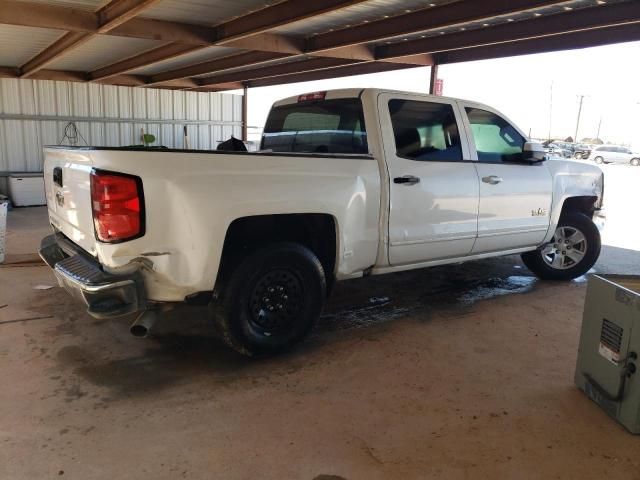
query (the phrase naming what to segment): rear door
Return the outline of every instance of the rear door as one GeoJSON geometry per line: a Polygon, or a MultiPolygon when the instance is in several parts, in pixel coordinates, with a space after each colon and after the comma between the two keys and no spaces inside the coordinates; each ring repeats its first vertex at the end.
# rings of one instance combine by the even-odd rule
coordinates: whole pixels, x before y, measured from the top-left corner
{"type": "Polygon", "coordinates": [[[46,197],[50,221],[54,228],[62,233],[79,246],[90,253],[95,255],[95,239],[91,204],[90,177],[92,163],[89,150],[71,150],[60,148],[45,148],[44,176],[46,197]]]}
{"type": "Polygon", "coordinates": [[[460,114],[456,102],[442,98],[383,93],[378,97],[378,102],[385,155],[390,180],[389,243],[389,261],[391,265],[398,265],[465,256],[471,251],[477,232],[477,215],[479,188],[474,162],[470,160],[470,153],[464,132],[461,128],[460,114]]]}
{"type": "Polygon", "coordinates": [[[464,114],[465,126],[470,138],[471,158],[478,160],[476,164],[480,188],[478,224],[478,237],[471,253],[475,254],[534,246],[543,242],[551,220],[549,216],[552,200],[552,177],[544,162],[533,164],[523,161],[524,155],[523,149],[525,141],[524,135],[499,113],[484,106],[460,101],[460,106],[464,114]]]}

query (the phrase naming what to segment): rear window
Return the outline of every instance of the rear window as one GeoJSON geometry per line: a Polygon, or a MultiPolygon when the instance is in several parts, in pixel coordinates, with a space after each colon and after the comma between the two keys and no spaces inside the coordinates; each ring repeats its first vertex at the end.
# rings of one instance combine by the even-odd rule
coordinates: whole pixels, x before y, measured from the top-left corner
{"type": "Polygon", "coordinates": [[[367,139],[361,101],[355,98],[304,102],[276,107],[272,109],[267,120],[262,138],[261,149],[268,149],[278,152],[326,153],[349,154],[364,154],[368,153],[367,139]]]}

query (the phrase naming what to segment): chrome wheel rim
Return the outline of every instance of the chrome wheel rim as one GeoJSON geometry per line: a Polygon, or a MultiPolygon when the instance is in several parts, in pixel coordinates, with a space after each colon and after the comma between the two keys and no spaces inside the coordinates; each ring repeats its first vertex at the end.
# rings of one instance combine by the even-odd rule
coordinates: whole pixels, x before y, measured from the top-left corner
{"type": "Polygon", "coordinates": [[[568,226],[557,227],[553,239],[541,251],[542,258],[546,264],[555,269],[564,270],[574,267],[583,260],[587,252],[588,243],[584,234],[574,227],[568,226]]]}

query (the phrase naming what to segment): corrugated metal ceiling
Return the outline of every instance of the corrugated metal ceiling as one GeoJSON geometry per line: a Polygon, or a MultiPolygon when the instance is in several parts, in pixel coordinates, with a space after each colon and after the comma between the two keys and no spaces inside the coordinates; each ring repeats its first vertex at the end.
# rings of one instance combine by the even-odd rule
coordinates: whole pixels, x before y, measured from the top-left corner
{"type": "Polygon", "coordinates": [[[145,10],[144,17],[166,20],[211,25],[218,24],[246,14],[251,12],[280,2],[265,0],[235,0],[231,1],[225,0],[164,0],[159,3],[145,10]]]}
{"type": "Polygon", "coordinates": [[[185,66],[210,60],[242,52],[242,50],[228,47],[209,47],[198,51],[158,63],[133,70],[129,73],[145,75],[152,75],[157,73],[171,70],[185,66]]]}
{"type": "Polygon", "coordinates": [[[0,24],[0,65],[5,66],[20,66],[39,53],[65,33],[64,31],[27,27],[22,27],[0,24]]]}
{"type": "Polygon", "coordinates": [[[162,45],[162,42],[157,41],[123,37],[109,36],[95,36],[87,42],[61,58],[51,63],[48,68],[61,70],[82,71],[90,71],[103,66],[123,59],[162,45]]]}

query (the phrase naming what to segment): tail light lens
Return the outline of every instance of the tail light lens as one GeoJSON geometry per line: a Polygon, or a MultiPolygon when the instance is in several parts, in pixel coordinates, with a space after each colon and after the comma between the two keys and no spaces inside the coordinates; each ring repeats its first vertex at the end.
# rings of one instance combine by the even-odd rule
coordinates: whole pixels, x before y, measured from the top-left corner
{"type": "Polygon", "coordinates": [[[144,235],[144,202],[141,178],[135,176],[117,173],[94,170],[91,174],[91,191],[93,218],[96,236],[98,240],[108,243],[116,243],[136,238],[144,235]]]}

